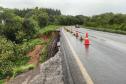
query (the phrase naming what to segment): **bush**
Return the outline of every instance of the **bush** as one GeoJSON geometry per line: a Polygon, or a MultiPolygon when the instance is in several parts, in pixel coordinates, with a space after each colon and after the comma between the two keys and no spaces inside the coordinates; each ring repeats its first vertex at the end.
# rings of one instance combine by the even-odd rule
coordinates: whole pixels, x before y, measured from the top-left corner
{"type": "Polygon", "coordinates": [[[25,18],[23,22],[23,31],[24,31],[26,35],[26,39],[31,39],[37,31],[39,28],[38,23],[32,18],[25,18]]]}
{"type": "Polygon", "coordinates": [[[120,27],[121,30],[126,31],[126,24],[121,24],[120,27]]]}
{"type": "Polygon", "coordinates": [[[39,55],[41,56],[40,59],[41,64],[42,63],[46,61],[47,59],[47,46],[46,44],[44,48],[43,48],[41,52],[43,52],[39,55]]]}
{"type": "Polygon", "coordinates": [[[27,64],[29,65],[18,66],[20,67],[13,68],[13,77],[15,77],[17,75],[21,74],[21,73],[32,69],[35,68],[35,65],[31,64],[27,64]]]}
{"type": "Polygon", "coordinates": [[[18,39],[17,40],[16,35],[18,35],[18,33],[22,28],[22,23],[23,19],[17,16],[13,17],[12,17],[6,20],[3,30],[3,35],[10,40],[17,43],[20,42],[20,39],[18,39]]]}
{"type": "Polygon", "coordinates": [[[15,64],[13,63],[16,59],[18,57],[15,56],[14,45],[11,41],[9,41],[5,38],[4,37],[0,37],[0,74],[3,74],[1,75],[0,75],[0,79],[7,76],[7,75],[11,75],[12,66],[15,64]]]}
{"type": "Polygon", "coordinates": [[[40,14],[38,17],[38,22],[40,27],[44,27],[48,25],[48,16],[46,15],[40,14]]]}
{"type": "Polygon", "coordinates": [[[39,39],[29,40],[31,41],[25,42],[22,44],[18,44],[18,45],[13,43],[5,38],[4,37],[0,37],[0,45],[1,43],[0,48],[0,79],[6,78],[8,76],[12,76],[13,74],[12,70],[14,66],[15,67],[27,64],[28,60],[29,62],[29,58],[30,57],[26,56],[27,52],[31,50],[31,48],[32,50],[34,46],[39,44],[43,44],[45,42],[43,42],[39,39]]]}
{"type": "Polygon", "coordinates": [[[106,31],[110,30],[109,31],[117,33],[118,32],[119,33],[123,33],[123,35],[126,30],[126,15],[125,14],[121,14],[107,13],[103,13],[105,14],[95,15],[91,17],[88,17],[87,21],[83,24],[86,26],[91,27],[99,27],[96,29],[100,30],[98,28],[100,27],[104,29],[104,31],[108,30],[106,31]]]}
{"type": "Polygon", "coordinates": [[[28,41],[22,43],[22,44],[17,45],[17,48],[20,54],[21,53],[23,55],[25,55],[31,50],[35,47],[35,45],[43,44],[45,42],[40,39],[33,39],[28,41]]]}
{"type": "Polygon", "coordinates": [[[0,84],[4,84],[4,80],[0,80],[0,84]]]}
{"type": "Polygon", "coordinates": [[[44,28],[39,30],[38,34],[48,35],[49,33],[59,28],[61,26],[54,25],[50,25],[45,27],[44,28]]]}

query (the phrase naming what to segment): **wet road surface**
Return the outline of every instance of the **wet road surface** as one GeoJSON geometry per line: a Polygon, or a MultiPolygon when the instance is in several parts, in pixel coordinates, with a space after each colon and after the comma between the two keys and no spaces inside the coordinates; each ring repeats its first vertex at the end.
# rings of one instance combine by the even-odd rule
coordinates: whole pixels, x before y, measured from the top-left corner
{"type": "Polygon", "coordinates": [[[69,38],[70,43],[77,54],[80,60],[86,69],[91,78],[94,83],[95,84],[126,84],[126,35],[115,34],[111,33],[104,32],[92,30],[81,28],[76,29],[71,27],[68,28],[68,29],[73,31],[77,30],[81,33],[79,33],[79,37],[77,38],[70,33],[65,31],[64,31],[67,36],[68,40],[69,38]],[[89,38],[91,42],[91,45],[87,46],[84,45],[84,42],[79,40],[80,36],[82,36],[84,37],[86,32],[90,33],[89,34],[89,38]]]}

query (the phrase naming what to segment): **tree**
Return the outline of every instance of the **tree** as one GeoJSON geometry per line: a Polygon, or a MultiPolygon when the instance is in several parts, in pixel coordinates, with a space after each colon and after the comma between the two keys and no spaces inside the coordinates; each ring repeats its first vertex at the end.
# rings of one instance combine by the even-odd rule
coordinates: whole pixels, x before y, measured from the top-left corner
{"type": "Polygon", "coordinates": [[[23,31],[25,32],[26,36],[27,40],[28,39],[32,38],[35,33],[36,33],[38,28],[39,28],[38,23],[32,18],[25,18],[23,22],[23,31]]]}
{"type": "Polygon", "coordinates": [[[49,25],[48,24],[48,16],[46,15],[40,14],[38,17],[39,26],[42,27],[49,25]]]}
{"type": "Polygon", "coordinates": [[[20,40],[16,38],[16,33],[17,35],[18,31],[22,30],[22,23],[23,19],[18,16],[14,16],[16,17],[12,17],[6,20],[4,30],[3,28],[3,32],[4,36],[5,36],[12,41],[16,42],[17,43],[21,42],[19,41],[20,40]]]}
{"type": "Polygon", "coordinates": [[[78,19],[78,24],[82,25],[82,23],[83,25],[85,21],[85,17],[82,15],[76,15],[78,16],[74,16],[78,19]]]}

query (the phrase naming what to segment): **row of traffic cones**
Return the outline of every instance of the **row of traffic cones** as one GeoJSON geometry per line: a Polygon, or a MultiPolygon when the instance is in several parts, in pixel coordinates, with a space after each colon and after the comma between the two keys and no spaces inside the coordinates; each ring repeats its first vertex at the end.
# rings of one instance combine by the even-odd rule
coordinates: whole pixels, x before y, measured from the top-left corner
{"type": "MultiPolygon", "coordinates": [[[[84,44],[86,45],[90,45],[90,41],[88,37],[88,33],[87,31],[84,39],[83,38],[81,35],[80,40],[84,40],[84,44]]],[[[75,33],[71,30],[67,29],[65,30],[67,31],[74,34],[77,38],[79,37],[79,33],[78,29],[75,33]]]]}
{"type": "MultiPolygon", "coordinates": [[[[84,39],[83,38],[81,35],[80,39],[81,41],[84,40],[84,44],[86,45],[90,45],[90,41],[88,37],[88,33],[87,31],[84,39]]],[[[79,36],[79,31],[77,30],[74,34],[78,39],[79,36]]],[[[72,31],[71,33],[73,33],[72,31]]]]}

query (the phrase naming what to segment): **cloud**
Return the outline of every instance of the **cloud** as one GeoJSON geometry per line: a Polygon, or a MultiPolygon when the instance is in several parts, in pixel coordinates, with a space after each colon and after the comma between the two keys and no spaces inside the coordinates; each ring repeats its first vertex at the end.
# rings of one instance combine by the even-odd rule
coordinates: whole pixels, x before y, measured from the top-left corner
{"type": "Polygon", "coordinates": [[[113,12],[118,13],[116,12],[126,13],[126,4],[125,6],[126,0],[0,0],[0,6],[6,7],[9,8],[21,8],[19,9],[26,8],[30,8],[38,6],[39,7],[44,7],[49,8],[60,9],[62,12],[64,14],[77,15],[77,14],[90,15],[98,14],[106,12],[113,12]]]}

